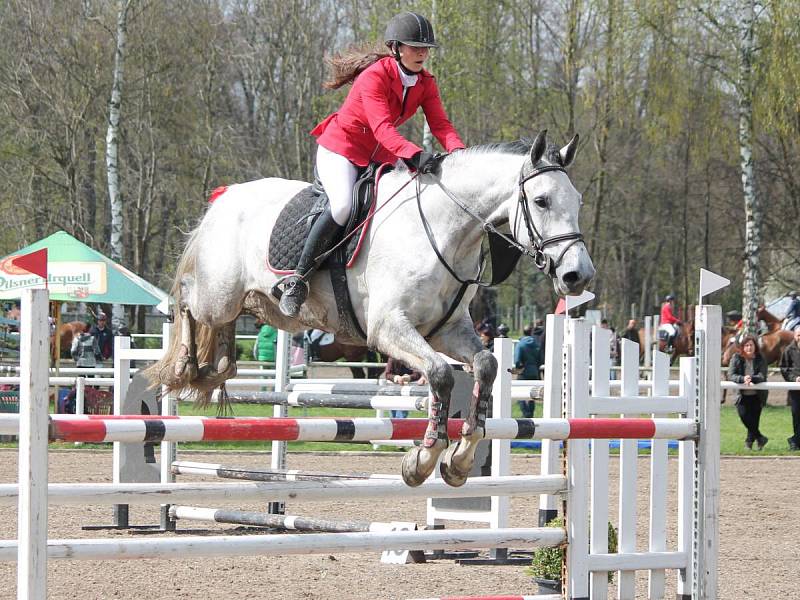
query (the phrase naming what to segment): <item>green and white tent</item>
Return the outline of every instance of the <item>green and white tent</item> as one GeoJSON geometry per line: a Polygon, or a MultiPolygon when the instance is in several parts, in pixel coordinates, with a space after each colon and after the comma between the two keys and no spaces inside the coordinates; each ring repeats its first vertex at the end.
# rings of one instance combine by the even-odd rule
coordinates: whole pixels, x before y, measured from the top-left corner
{"type": "Polygon", "coordinates": [[[160,312],[167,314],[169,310],[169,297],[167,293],[63,231],[60,231],[0,259],[0,299],[19,299],[23,289],[45,288],[44,278],[23,270],[11,263],[14,258],[47,248],[48,252],[48,284],[51,300],[73,302],[155,306],[160,312]]]}

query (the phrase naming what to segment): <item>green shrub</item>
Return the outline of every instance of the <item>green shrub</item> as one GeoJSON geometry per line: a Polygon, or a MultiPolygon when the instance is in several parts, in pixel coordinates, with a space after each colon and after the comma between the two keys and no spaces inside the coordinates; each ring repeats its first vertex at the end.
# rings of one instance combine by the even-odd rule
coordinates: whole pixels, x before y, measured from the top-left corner
{"type": "MultiPolygon", "coordinates": [[[[531,566],[525,569],[525,573],[537,579],[558,580],[562,580],[562,564],[564,559],[565,547],[552,547],[550,548],[540,548],[535,550],[532,557],[531,566]]],[[[618,539],[617,530],[609,521],[608,526],[608,553],[616,553],[618,550],[618,539]]],[[[547,527],[564,527],[564,521],[563,517],[556,517],[546,524],[547,527]]],[[[609,581],[613,581],[613,572],[609,572],[609,581]]]]}

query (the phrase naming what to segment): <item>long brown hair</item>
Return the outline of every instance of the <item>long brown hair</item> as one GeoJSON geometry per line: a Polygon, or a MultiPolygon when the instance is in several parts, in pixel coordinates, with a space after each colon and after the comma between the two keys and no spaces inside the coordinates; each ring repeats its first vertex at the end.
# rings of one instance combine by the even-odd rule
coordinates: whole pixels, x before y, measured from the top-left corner
{"type": "Polygon", "coordinates": [[[322,84],[324,88],[331,89],[337,89],[352,82],[364,70],[379,60],[392,55],[391,51],[387,48],[373,42],[356,46],[352,46],[344,51],[325,58],[331,72],[330,78],[322,84]]]}
{"type": "Polygon", "coordinates": [[[743,357],[744,346],[748,342],[752,342],[755,348],[754,353],[754,357],[762,355],[761,354],[758,342],[755,336],[748,334],[743,337],[739,345],[740,351],[743,357]]]}

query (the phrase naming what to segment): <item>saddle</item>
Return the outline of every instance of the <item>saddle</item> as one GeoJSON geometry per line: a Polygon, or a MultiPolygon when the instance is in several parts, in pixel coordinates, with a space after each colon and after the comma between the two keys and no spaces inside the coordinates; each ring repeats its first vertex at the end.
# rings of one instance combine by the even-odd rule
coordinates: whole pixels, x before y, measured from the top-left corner
{"type": "MultiPolygon", "coordinates": [[[[392,169],[392,165],[380,165],[373,163],[361,170],[354,186],[351,211],[342,235],[342,240],[364,221],[368,220],[357,235],[353,235],[346,244],[337,247],[318,268],[329,270],[342,332],[350,338],[366,340],[366,335],[359,323],[353,308],[345,270],[355,263],[370,224],[369,219],[375,210],[376,188],[381,175],[392,169]]],[[[293,274],[300,257],[305,241],[312,226],[329,202],[319,180],[315,176],[315,183],[301,191],[287,203],[273,226],[267,260],[267,268],[274,273],[283,276],[293,274]]]]}
{"type": "MultiPolygon", "coordinates": [[[[328,197],[319,181],[316,177],[315,182],[302,190],[289,201],[280,213],[271,233],[267,262],[268,269],[277,275],[288,275],[293,273],[301,254],[306,239],[313,224],[329,203],[328,197]]],[[[360,171],[359,176],[354,186],[352,202],[349,219],[342,233],[343,238],[374,212],[376,183],[380,175],[387,170],[374,163],[360,171]]],[[[345,268],[352,267],[360,250],[369,225],[367,224],[344,245],[343,259],[345,268]]],[[[320,269],[330,268],[335,256],[339,254],[338,249],[320,267],[320,269]]]]}

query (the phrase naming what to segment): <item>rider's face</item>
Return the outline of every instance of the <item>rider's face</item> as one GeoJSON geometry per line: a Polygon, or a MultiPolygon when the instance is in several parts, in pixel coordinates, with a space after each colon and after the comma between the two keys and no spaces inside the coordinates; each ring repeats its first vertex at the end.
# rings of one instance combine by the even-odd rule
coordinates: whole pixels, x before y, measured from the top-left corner
{"type": "Polygon", "coordinates": [[[400,56],[400,60],[405,68],[415,73],[421,72],[425,61],[429,55],[429,48],[425,47],[416,47],[400,44],[398,49],[400,56]]]}

